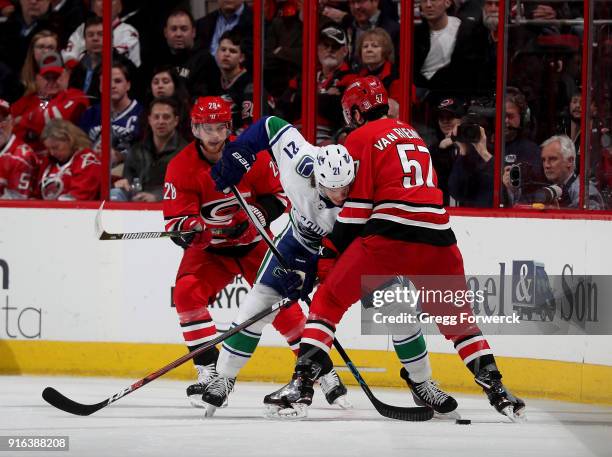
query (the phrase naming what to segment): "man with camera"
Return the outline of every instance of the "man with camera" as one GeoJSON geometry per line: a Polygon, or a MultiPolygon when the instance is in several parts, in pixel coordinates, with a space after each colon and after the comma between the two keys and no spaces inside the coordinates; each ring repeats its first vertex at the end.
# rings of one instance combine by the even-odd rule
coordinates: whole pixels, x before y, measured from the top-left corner
{"type": "MultiPolygon", "coordinates": [[[[530,181],[525,181],[518,166],[507,167],[502,180],[513,203],[539,205],[545,208],[578,208],[580,188],[580,182],[579,177],[576,173],[576,152],[574,144],[567,135],[554,135],[543,142],[541,146],[541,157],[546,183],[530,181]]],[[[590,209],[605,209],[605,205],[601,196],[593,184],[589,181],[586,199],[590,209]]]]}
{"type": "Polygon", "coordinates": [[[458,148],[458,155],[452,166],[449,178],[449,193],[458,202],[458,206],[475,207],[491,207],[493,202],[493,184],[494,162],[493,157],[488,150],[485,130],[482,126],[482,121],[476,114],[468,113],[455,128],[451,138],[458,148]]]}

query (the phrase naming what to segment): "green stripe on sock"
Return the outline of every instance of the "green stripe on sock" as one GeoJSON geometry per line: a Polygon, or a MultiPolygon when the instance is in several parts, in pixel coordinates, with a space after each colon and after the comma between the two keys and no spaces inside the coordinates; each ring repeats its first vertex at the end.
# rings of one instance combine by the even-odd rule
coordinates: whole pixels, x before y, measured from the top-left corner
{"type": "Polygon", "coordinates": [[[427,352],[424,338],[421,334],[419,337],[411,341],[404,343],[393,343],[395,351],[398,356],[400,360],[405,360],[412,359],[416,357],[424,354],[427,352]]]}
{"type": "Polygon", "coordinates": [[[255,350],[259,342],[260,338],[245,334],[241,333],[237,333],[229,338],[225,341],[225,345],[226,345],[235,350],[240,352],[252,354],[255,350]]]}

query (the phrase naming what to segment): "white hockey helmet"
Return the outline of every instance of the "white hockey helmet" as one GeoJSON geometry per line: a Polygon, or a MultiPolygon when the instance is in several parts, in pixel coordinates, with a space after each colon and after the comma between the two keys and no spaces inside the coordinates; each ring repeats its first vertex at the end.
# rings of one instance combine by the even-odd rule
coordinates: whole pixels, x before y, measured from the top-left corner
{"type": "Polygon", "coordinates": [[[314,163],[314,172],[317,183],[327,188],[335,189],[347,186],[351,184],[355,177],[355,167],[353,159],[346,148],[342,145],[329,145],[319,148],[314,163]]]}

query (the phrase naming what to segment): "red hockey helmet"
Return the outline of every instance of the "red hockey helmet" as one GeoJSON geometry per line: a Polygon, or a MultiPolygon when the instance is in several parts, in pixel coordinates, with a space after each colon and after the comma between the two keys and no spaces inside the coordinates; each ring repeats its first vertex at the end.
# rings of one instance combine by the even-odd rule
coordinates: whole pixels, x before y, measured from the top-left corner
{"type": "Polygon", "coordinates": [[[345,91],[342,98],[342,106],[344,118],[347,125],[353,124],[352,117],[352,111],[355,107],[362,113],[367,112],[379,106],[388,105],[388,97],[387,92],[380,80],[374,76],[367,76],[355,80],[345,91]]]}
{"type": "Polygon", "coordinates": [[[199,97],[196,101],[191,112],[191,119],[192,125],[216,123],[229,123],[232,119],[231,107],[229,103],[221,97],[215,96],[207,96],[205,97],[199,97]]]}

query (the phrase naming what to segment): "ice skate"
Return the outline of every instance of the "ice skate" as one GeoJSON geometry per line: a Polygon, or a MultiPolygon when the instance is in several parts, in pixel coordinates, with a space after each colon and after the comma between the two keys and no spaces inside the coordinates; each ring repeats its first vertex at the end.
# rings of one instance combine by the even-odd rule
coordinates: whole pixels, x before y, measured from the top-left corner
{"type": "Polygon", "coordinates": [[[204,402],[206,409],[205,417],[212,417],[214,414],[217,408],[227,407],[229,395],[233,390],[236,379],[222,376],[217,374],[208,384],[202,396],[202,401],[204,402]]]}
{"type": "Polygon", "coordinates": [[[207,365],[195,365],[195,367],[198,372],[198,382],[187,387],[186,392],[191,404],[195,407],[200,408],[206,408],[206,403],[201,399],[204,393],[208,384],[212,381],[214,377],[218,376],[216,370],[216,363],[212,363],[207,365]]]}
{"type": "Polygon", "coordinates": [[[461,419],[460,415],[456,410],[458,406],[457,401],[451,396],[439,388],[435,382],[430,379],[420,383],[412,382],[406,369],[402,367],[400,371],[400,376],[405,380],[411,391],[415,403],[419,406],[426,406],[433,409],[436,417],[440,418],[461,419]]]}
{"type": "Polygon", "coordinates": [[[354,407],[347,398],[347,389],[339,377],[334,368],[330,372],[324,375],[319,378],[319,383],[327,401],[331,405],[336,405],[343,409],[350,409],[354,407]]]}
{"type": "Polygon", "coordinates": [[[488,398],[491,405],[501,414],[507,416],[512,422],[522,422],[527,419],[524,412],[525,406],[524,401],[514,395],[505,388],[501,381],[502,375],[496,370],[482,369],[475,378],[475,382],[482,387],[488,398]]]}
{"type": "Polygon", "coordinates": [[[316,378],[321,369],[320,365],[309,361],[306,365],[297,365],[291,381],[280,389],[270,394],[265,396],[264,401],[266,408],[265,417],[273,419],[302,419],[307,417],[307,408],[311,405],[314,392],[313,385],[316,378]]]}

